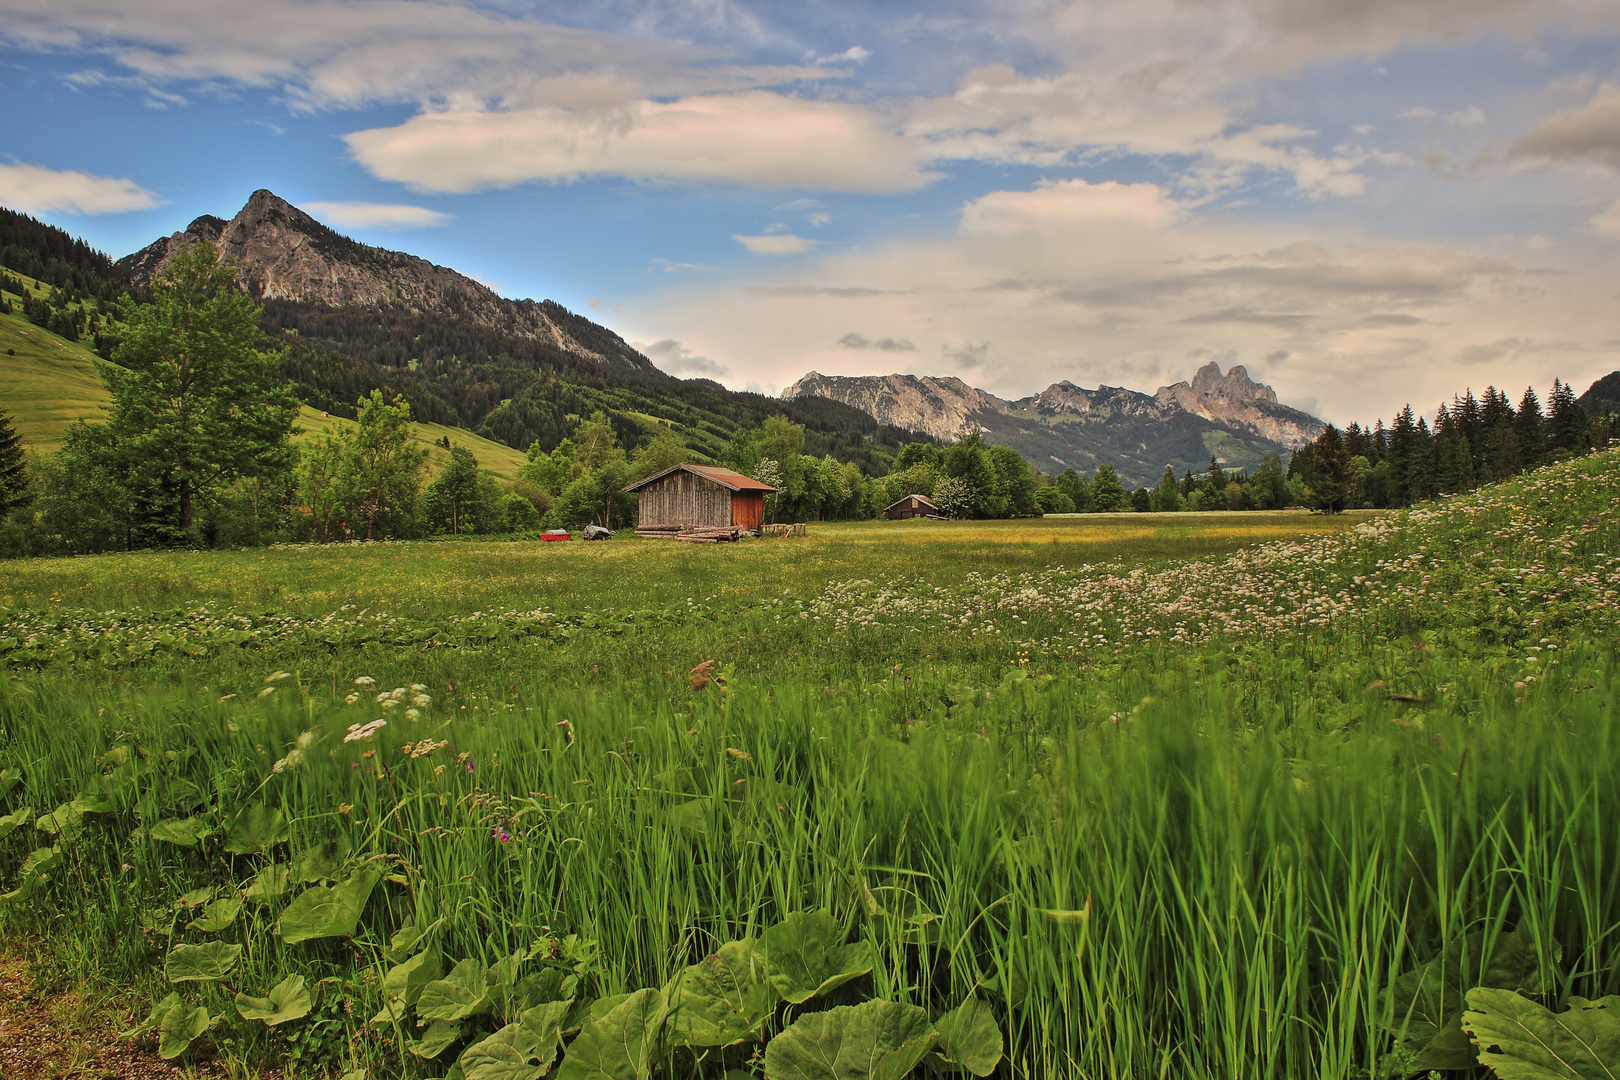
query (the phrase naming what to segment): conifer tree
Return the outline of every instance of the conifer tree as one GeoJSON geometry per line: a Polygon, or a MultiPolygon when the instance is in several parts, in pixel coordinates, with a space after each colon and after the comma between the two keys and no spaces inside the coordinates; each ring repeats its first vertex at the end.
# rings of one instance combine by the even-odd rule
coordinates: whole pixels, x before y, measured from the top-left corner
{"type": "Polygon", "coordinates": [[[1574,455],[1583,455],[1591,449],[1592,439],[1590,420],[1569,386],[1556,379],[1549,400],[1551,413],[1547,426],[1547,441],[1549,449],[1566,451],[1574,455]]]}
{"type": "Polygon", "coordinates": [[[28,506],[33,498],[21,437],[8,414],[0,410],[0,521],[6,520],[11,514],[28,506]]]}
{"type": "Polygon", "coordinates": [[[1351,478],[1348,456],[1343,438],[1337,428],[1330,423],[1313,443],[1310,459],[1310,469],[1305,479],[1313,507],[1331,515],[1342,512],[1346,508],[1350,496],[1351,478]]]}
{"type": "Polygon", "coordinates": [[[1527,387],[1519,405],[1514,421],[1514,431],[1517,438],[1520,457],[1524,468],[1532,468],[1540,464],[1545,454],[1545,420],[1539,400],[1532,387],[1527,387]]]}

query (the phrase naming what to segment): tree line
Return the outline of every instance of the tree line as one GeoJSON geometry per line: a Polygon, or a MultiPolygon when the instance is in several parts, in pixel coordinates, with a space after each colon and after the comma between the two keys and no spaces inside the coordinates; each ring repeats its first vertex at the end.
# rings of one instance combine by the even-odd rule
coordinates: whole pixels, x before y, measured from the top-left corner
{"type": "Polygon", "coordinates": [[[1526,389],[1516,408],[1505,394],[1491,385],[1480,399],[1469,390],[1438,408],[1433,426],[1407,404],[1387,426],[1380,418],[1369,429],[1354,422],[1342,431],[1330,424],[1312,443],[1292,455],[1288,476],[1304,481],[1304,505],[1329,513],[1358,508],[1390,508],[1473,489],[1567,457],[1585,455],[1620,434],[1613,412],[1583,406],[1569,385],[1555,378],[1545,411],[1533,388],[1526,389]]]}

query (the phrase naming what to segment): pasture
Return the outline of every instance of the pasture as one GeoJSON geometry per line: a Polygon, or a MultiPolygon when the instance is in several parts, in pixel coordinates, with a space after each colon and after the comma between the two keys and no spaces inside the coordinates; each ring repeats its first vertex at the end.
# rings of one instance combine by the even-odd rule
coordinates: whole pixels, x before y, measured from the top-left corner
{"type": "Polygon", "coordinates": [[[119,555],[8,564],[0,589],[0,939],[29,951],[40,977],[93,987],[140,1019],[129,1039],[152,1052],[229,1071],[510,1080],[562,1077],[904,1076],[918,1069],[1015,1077],[1374,1077],[1471,1066],[1478,1052],[1462,1027],[1470,993],[1514,992],[1551,1011],[1620,992],[1620,742],[1614,717],[1620,626],[1620,454],[1612,450],[1406,514],[1332,519],[1302,515],[1126,515],[999,523],[813,525],[807,538],[726,545],[454,543],[119,555]]]}

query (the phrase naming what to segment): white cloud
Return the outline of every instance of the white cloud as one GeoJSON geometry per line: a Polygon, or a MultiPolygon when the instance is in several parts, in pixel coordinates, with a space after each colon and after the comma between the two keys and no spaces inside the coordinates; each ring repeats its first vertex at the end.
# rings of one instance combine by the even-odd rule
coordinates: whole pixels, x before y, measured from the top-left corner
{"type": "Polygon", "coordinates": [[[724,365],[697,354],[677,340],[665,339],[648,345],[633,342],[633,347],[648,357],[659,368],[668,374],[684,378],[700,377],[715,379],[723,378],[731,374],[730,369],[724,365]]]}
{"type": "Polygon", "coordinates": [[[770,234],[768,235],[736,235],[732,238],[739,242],[752,254],[773,256],[799,254],[810,251],[817,246],[818,241],[789,234],[770,234]]]}
{"type": "Polygon", "coordinates": [[[406,230],[439,227],[449,223],[451,215],[418,206],[397,204],[381,204],[365,202],[340,202],[314,201],[301,204],[301,208],[326,224],[346,228],[365,229],[406,230]]]}
{"type": "Polygon", "coordinates": [[[834,65],[848,63],[861,64],[871,57],[871,52],[863,47],[856,45],[840,53],[824,56],[812,56],[811,62],[817,65],[834,65]]]}
{"type": "Polygon", "coordinates": [[[127,179],[96,176],[73,170],[59,171],[28,164],[0,164],[0,203],[28,214],[54,214],[89,215],[112,214],[148,209],[161,205],[163,201],[154,193],[127,179]]]}
{"type": "Polygon", "coordinates": [[[1608,209],[1591,220],[1590,225],[1597,234],[1611,239],[1620,240],[1620,198],[1608,209]]]}
{"type": "Polygon", "coordinates": [[[762,282],[756,269],[697,289],[678,286],[629,301],[624,319],[703,343],[702,352],[733,369],[735,382],[789,384],[811,369],[831,374],[886,373],[897,353],[913,357],[906,370],[926,374],[954,374],[1005,397],[1021,397],[1062,379],[1148,390],[1192,375],[1200,350],[1248,364],[1291,402],[1315,397],[1336,423],[1390,416],[1407,399],[1429,409],[1463,387],[1546,385],[1556,373],[1575,382],[1601,374],[1602,343],[1618,338],[1608,247],[1563,245],[1529,256],[1522,237],[1469,246],[1380,239],[1357,226],[1335,229],[1215,216],[1173,199],[1156,186],[1075,183],[990,193],[964,204],[956,234],[821,252],[787,263],[762,282]],[[1502,341],[1537,342],[1488,356],[1473,346],[1502,341]],[[882,328],[882,339],[861,331],[826,333],[829,326],[882,328]],[[884,339],[916,349],[879,348],[884,339]]]}
{"type": "Polygon", "coordinates": [[[1431,119],[1436,118],[1438,114],[1434,110],[1424,106],[1415,106],[1398,114],[1398,118],[1403,119],[1431,119]]]}
{"type": "Polygon", "coordinates": [[[922,169],[920,149],[895,133],[871,110],[847,103],[801,99],[767,91],[746,91],[661,102],[640,100],[607,110],[543,106],[502,111],[457,109],[425,112],[396,127],[357,132],[346,137],[353,156],[376,176],[426,190],[462,192],[535,180],[564,181],[599,175],[693,183],[742,183],[760,186],[872,192],[906,191],[926,185],[935,175],[922,169]]]}
{"type": "Polygon", "coordinates": [[[962,226],[965,231],[994,234],[1094,228],[1101,225],[1121,225],[1129,227],[1155,229],[1172,223],[1178,208],[1159,186],[1149,183],[1123,184],[1112,181],[1090,184],[1080,179],[1045,184],[1031,191],[995,191],[969,203],[963,210],[962,226]]]}
{"type": "Polygon", "coordinates": [[[1558,112],[1544,119],[1530,131],[1513,142],[1508,151],[1511,158],[1571,162],[1597,162],[1620,172],[1620,83],[1606,82],[1583,105],[1558,112]]]}
{"type": "Polygon", "coordinates": [[[1457,126],[1476,126],[1486,122],[1487,118],[1482,109],[1476,105],[1471,105],[1466,109],[1457,111],[1447,115],[1447,122],[1457,126]]]}

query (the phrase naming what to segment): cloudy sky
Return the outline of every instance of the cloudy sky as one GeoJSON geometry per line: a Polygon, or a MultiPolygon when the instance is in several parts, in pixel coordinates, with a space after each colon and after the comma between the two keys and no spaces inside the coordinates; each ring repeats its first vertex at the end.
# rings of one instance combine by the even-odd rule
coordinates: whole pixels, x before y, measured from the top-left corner
{"type": "Polygon", "coordinates": [[[806,372],[952,374],[1006,397],[1032,393],[1059,379],[1153,390],[1209,362],[1240,363],[1290,402],[1340,422],[1389,415],[1407,400],[1424,409],[1466,386],[1545,389],[1556,374],[1581,388],[1620,365],[1620,0],[797,0],[599,0],[593,4],[484,0],[0,0],[0,198],[121,256],[205,213],[232,216],[253,189],[267,187],[351,236],[449,264],[510,296],[551,297],[619,331],[672,372],[773,392],[806,372]]]}

